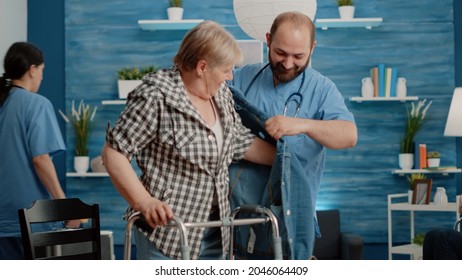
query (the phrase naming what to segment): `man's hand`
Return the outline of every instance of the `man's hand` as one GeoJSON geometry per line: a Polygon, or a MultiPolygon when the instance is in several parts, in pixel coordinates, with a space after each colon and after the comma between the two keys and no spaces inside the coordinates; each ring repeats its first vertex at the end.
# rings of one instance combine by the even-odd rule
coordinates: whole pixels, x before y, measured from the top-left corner
{"type": "Polygon", "coordinates": [[[270,118],[265,122],[265,126],[267,131],[275,140],[279,140],[283,136],[297,135],[298,134],[303,133],[304,122],[303,119],[278,115],[270,118]]]}

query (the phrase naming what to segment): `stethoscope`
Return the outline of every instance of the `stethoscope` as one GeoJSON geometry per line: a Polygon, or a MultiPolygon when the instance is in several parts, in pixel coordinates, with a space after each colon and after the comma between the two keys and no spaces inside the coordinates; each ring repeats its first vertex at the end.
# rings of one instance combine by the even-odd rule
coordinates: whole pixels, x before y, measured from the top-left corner
{"type": "MultiPolygon", "coordinates": [[[[283,115],[286,116],[287,111],[291,102],[293,102],[296,104],[296,108],[294,116],[296,118],[300,110],[301,105],[303,101],[303,97],[301,93],[300,93],[305,81],[305,72],[303,72],[302,75],[302,80],[300,85],[298,91],[291,94],[287,99],[284,105],[283,115]]],[[[268,62],[263,68],[258,71],[249,84],[247,88],[244,93],[244,96],[248,96],[247,95],[250,89],[258,77],[269,65],[269,63],[268,62]]]]}

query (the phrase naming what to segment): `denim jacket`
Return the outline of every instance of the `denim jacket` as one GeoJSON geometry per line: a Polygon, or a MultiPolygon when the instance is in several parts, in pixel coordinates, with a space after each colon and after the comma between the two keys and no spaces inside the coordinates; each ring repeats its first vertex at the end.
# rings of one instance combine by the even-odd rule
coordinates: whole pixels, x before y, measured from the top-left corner
{"type": "MultiPolygon", "coordinates": [[[[264,113],[251,105],[246,101],[239,89],[230,87],[234,95],[235,107],[241,118],[244,125],[251,129],[254,134],[267,141],[276,145],[277,154],[272,167],[255,164],[243,160],[231,164],[229,169],[230,177],[230,197],[232,209],[244,204],[257,204],[271,209],[278,219],[279,230],[282,238],[283,259],[308,259],[312,254],[314,244],[315,226],[314,214],[312,208],[312,200],[305,177],[302,176],[304,171],[294,152],[283,137],[277,142],[266,133],[264,123],[267,118],[264,113]]],[[[234,254],[241,259],[271,259],[273,255],[271,226],[267,223],[257,225],[236,227],[234,239],[235,247],[234,254]]]]}

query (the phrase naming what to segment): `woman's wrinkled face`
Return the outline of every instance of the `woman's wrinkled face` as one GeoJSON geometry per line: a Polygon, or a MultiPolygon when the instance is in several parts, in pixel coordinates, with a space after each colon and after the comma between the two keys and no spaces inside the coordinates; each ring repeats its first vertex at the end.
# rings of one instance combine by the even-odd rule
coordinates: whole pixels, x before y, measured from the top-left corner
{"type": "Polygon", "coordinates": [[[223,65],[215,68],[211,70],[204,72],[204,78],[206,87],[207,95],[211,97],[215,96],[217,92],[223,83],[228,80],[232,80],[233,78],[233,69],[234,65],[223,65]]]}

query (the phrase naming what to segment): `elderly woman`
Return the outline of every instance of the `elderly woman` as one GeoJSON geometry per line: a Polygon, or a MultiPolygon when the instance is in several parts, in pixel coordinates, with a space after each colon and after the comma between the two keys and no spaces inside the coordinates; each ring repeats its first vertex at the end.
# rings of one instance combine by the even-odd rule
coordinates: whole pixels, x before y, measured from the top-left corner
{"type": "MultiPolygon", "coordinates": [[[[228,167],[231,162],[242,158],[260,164],[271,165],[274,158],[274,147],[254,136],[242,124],[239,115],[234,111],[232,95],[225,82],[233,78],[233,66],[242,59],[242,54],[232,35],[214,21],[204,21],[187,33],[174,60],[175,67],[146,75],[142,84],[129,94],[126,107],[114,127],[107,132],[107,142],[103,150],[104,163],[115,187],[130,204],[125,217],[139,210],[146,220],[146,225],[138,225],[134,235],[137,249],[137,259],[177,259],[181,257],[179,232],[169,227],[163,227],[174,214],[188,222],[193,222],[222,219],[230,215],[228,196],[228,167]],[[141,171],[139,179],[130,162],[134,156],[141,171]]],[[[189,232],[192,259],[223,259],[226,254],[229,240],[229,230],[217,228],[193,228],[189,232]]]]}

